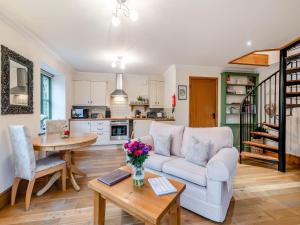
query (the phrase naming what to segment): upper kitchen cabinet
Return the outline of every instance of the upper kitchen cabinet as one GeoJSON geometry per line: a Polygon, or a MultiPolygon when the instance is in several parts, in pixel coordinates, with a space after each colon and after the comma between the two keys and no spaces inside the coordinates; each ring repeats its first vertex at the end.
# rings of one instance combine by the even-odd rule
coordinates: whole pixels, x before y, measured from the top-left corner
{"type": "Polygon", "coordinates": [[[74,101],[74,105],[93,106],[105,106],[106,104],[106,82],[92,81],[73,81],[74,101]]]}
{"type": "Polygon", "coordinates": [[[150,80],[149,91],[149,100],[150,108],[163,108],[164,106],[163,99],[164,101],[164,82],[162,81],[154,80],[150,80]]]}

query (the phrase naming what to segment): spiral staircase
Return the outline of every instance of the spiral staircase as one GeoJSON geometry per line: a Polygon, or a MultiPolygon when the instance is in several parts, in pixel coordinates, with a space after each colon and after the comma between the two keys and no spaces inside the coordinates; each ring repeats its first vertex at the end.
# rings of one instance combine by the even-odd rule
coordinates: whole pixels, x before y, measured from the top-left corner
{"type": "Polygon", "coordinates": [[[280,49],[280,66],[279,70],[264,80],[249,92],[241,104],[240,119],[240,163],[245,158],[253,158],[267,163],[278,164],[278,170],[282,172],[286,172],[286,120],[288,116],[293,116],[293,111],[300,107],[300,39],[280,49]],[[255,119],[256,115],[258,119],[255,119]]]}

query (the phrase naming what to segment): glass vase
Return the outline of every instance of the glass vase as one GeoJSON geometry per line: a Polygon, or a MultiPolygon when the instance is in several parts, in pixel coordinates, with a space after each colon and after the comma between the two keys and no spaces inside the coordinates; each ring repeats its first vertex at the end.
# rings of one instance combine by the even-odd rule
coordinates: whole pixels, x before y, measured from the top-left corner
{"type": "Polygon", "coordinates": [[[144,184],[144,169],[143,165],[135,166],[134,164],[132,168],[133,169],[132,173],[133,185],[136,187],[142,187],[144,184]]]}

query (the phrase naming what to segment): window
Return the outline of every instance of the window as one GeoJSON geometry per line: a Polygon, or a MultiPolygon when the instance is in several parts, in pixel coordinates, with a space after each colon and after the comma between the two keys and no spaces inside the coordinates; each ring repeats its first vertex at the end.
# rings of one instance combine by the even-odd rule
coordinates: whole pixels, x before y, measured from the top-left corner
{"type": "Polygon", "coordinates": [[[51,88],[52,78],[43,74],[41,74],[41,118],[40,116],[41,128],[44,129],[45,127],[45,121],[52,118],[52,97],[51,88]]]}

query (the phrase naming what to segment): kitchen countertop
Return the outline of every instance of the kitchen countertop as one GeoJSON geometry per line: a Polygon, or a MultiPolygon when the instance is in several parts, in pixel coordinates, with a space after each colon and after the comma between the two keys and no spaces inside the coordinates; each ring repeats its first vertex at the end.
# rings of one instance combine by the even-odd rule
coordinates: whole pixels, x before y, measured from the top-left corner
{"type": "Polygon", "coordinates": [[[175,119],[165,118],[136,118],[130,117],[126,118],[122,117],[124,118],[91,118],[75,119],[68,119],[71,121],[91,121],[108,120],[145,120],[162,121],[175,121],[175,119]]]}

